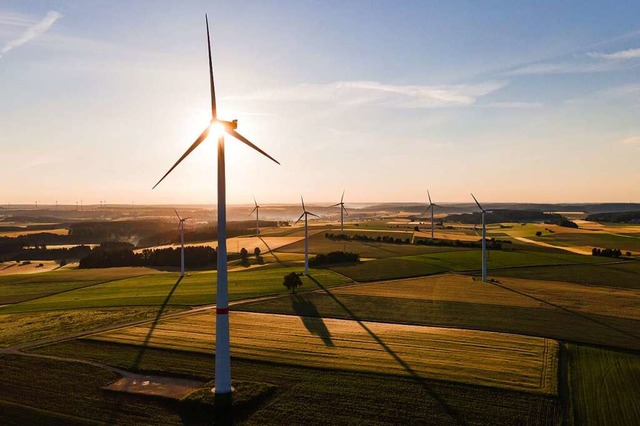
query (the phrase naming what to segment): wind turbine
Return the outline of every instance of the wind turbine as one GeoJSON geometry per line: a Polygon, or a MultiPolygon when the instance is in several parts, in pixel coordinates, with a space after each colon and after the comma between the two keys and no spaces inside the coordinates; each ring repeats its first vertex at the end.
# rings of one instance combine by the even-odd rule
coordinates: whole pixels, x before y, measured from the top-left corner
{"type": "Polygon", "coordinates": [[[485,216],[485,212],[489,212],[483,208],[471,192],[471,195],[481,211],[482,219],[482,282],[487,282],[487,263],[486,242],[486,235],[485,216]]]}
{"type": "Polygon", "coordinates": [[[344,196],[345,192],[343,189],[343,191],[340,202],[330,206],[328,207],[333,207],[340,206],[340,214],[341,232],[344,233],[344,212],[348,213],[347,209],[344,206],[344,196]]]}
{"type": "Polygon", "coordinates": [[[430,209],[431,211],[431,239],[433,242],[434,238],[434,207],[442,207],[432,202],[429,191],[427,191],[428,195],[429,203],[429,205],[422,215],[425,215],[430,209]]]}
{"type": "Polygon", "coordinates": [[[255,206],[253,210],[251,211],[249,215],[253,214],[254,210],[256,213],[256,236],[258,236],[260,235],[259,224],[259,211],[260,207],[257,202],[254,196],[254,202],[255,206]]]}
{"type": "Polygon", "coordinates": [[[302,197],[301,195],[302,206],[303,212],[294,224],[294,225],[298,223],[304,216],[305,242],[304,247],[305,245],[305,266],[304,275],[308,275],[308,216],[310,215],[316,217],[320,217],[315,214],[307,211],[302,197]]]}
{"type": "Polygon", "coordinates": [[[185,221],[189,219],[191,219],[191,217],[182,218],[178,213],[174,208],[174,210],[179,220],[179,224],[178,229],[180,230],[181,238],[181,272],[180,276],[183,277],[185,274],[185,258],[184,235],[184,229],[185,221]]]}
{"type": "Polygon", "coordinates": [[[218,120],[215,93],[208,18],[205,14],[207,36],[211,106],[211,121],[195,141],[160,180],[154,188],[172,171],[195,149],[206,139],[212,129],[218,138],[217,173],[217,213],[218,217],[217,260],[216,332],[215,367],[215,386],[214,391],[217,399],[224,405],[231,402],[231,383],[230,360],[228,290],[227,266],[226,227],[226,195],[225,170],[224,134],[227,133],[278,164],[276,160],[237,132],[237,120],[229,121],[218,120]]]}

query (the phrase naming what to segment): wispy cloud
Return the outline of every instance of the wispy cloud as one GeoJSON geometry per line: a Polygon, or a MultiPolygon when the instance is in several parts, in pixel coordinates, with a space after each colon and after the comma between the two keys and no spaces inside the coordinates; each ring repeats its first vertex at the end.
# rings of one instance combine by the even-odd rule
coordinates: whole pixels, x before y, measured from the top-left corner
{"type": "MultiPolygon", "coordinates": [[[[54,11],[49,11],[43,19],[30,26],[29,25],[19,37],[8,42],[0,50],[0,57],[12,50],[30,41],[49,30],[54,23],[63,16],[59,13],[54,11]]],[[[14,18],[8,21],[14,25],[18,25],[25,22],[14,18]]]]}
{"type": "Polygon", "coordinates": [[[508,83],[499,81],[474,84],[448,85],[438,86],[406,85],[396,85],[386,84],[375,81],[340,81],[326,84],[304,84],[267,90],[226,98],[230,100],[243,100],[276,102],[328,102],[349,105],[372,105],[401,108],[427,108],[464,106],[474,104],[477,99],[505,87],[508,83]]]}
{"type": "Polygon", "coordinates": [[[601,53],[595,52],[587,53],[589,57],[608,60],[612,60],[616,61],[623,60],[635,59],[640,58],[640,48],[634,48],[636,49],[631,49],[619,51],[611,53],[601,53]]]}
{"type": "Polygon", "coordinates": [[[529,75],[563,74],[578,73],[594,73],[614,71],[632,68],[640,65],[640,48],[636,48],[609,53],[595,52],[572,54],[560,59],[537,62],[516,67],[503,74],[508,76],[529,75]]]}
{"type": "Polygon", "coordinates": [[[478,105],[478,107],[487,108],[525,109],[540,108],[544,106],[542,103],[534,102],[525,102],[511,101],[509,102],[494,102],[478,105]]]}

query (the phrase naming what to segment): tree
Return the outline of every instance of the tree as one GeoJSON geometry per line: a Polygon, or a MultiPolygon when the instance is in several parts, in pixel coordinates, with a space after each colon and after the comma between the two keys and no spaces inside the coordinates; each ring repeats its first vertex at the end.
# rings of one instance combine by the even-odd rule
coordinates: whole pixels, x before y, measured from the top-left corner
{"type": "Polygon", "coordinates": [[[301,286],[302,285],[302,281],[300,277],[297,273],[293,272],[290,273],[284,276],[283,286],[284,286],[289,290],[291,290],[293,294],[294,293],[296,288],[301,286]]]}
{"type": "Polygon", "coordinates": [[[419,232],[420,229],[419,226],[415,226],[414,229],[414,231],[419,232]]]}
{"type": "Polygon", "coordinates": [[[541,231],[537,231],[536,234],[537,237],[539,237],[543,234],[542,233],[541,231]]]}
{"type": "Polygon", "coordinates": [[[261,252],[260,248],[259,247],[255,247],[254,250],[254,254],[257,259],[260,256],[261,252]]]}

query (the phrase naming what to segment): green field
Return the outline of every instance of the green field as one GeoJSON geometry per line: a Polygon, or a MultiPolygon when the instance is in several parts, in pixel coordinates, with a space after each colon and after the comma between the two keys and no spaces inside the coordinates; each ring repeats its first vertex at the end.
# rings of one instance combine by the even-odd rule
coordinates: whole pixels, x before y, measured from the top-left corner
{"type": "Polygon", "coordinates": [[[24,275],[10,275],[0,276],[0,305],[20,302],[75,289],[125,278],[155,274],[161,273],[160,271],[148,268],[110,268],[106,269],[82,269],[66,270],[24,275]]]}
{"type": "MultiPolygon", "coordinates": [[[[267,383],[277,386],[277,392],[269,402],[244,421],[250,425],[309,424],[352,424],[373,425],[396,424],[431,424],[506,425],[520,424],[539,425],[560,425],[559,406],[555,399],[532,394],[406,377],[383,376],[365,373],[313,369],[289,365],[281,365],[233,358],[232,362],[234,379],[267,383]]],[[[81,340],[38,349],[38,352],[61,356],[80,353],[86,358],[137,371],[179,374],[211,379],[213,370],[213,359],[212,355],[169,350],[147,349],[140,361],[139,348],[125,345],[81,340]]]]}
{"type": "Polygon", "coordinates": [[[556,245],[567,246],[587,246],[605,248],[619,249],[623,251],[640,251],[640,236],[625,236],[606,233],[589,232],[588,231],[577,233],[562,233],[544,234],[540,239],[541,241],[556,245]]]}
{"type": "MultiPolygon", "coordinates": [[[[450,251],[372,260],[353,265],[332,267],[331,269],[349,277],[356,281],[371,281],[404,278],[435,274],[450,271],[479,271],[481,267],[481,250],[457,250],[450,251]]],[[[518,268],[532,266],[561,265],[568,264],[588,264],[603,262],[602,258],[578,255],[561,252],[539,251],[489,251],[487,262],[490,276],[497,270],[505,268],[518,268]]]]}
{"type": "Polygon", "coordinates": [[[637,399],[640,394],[640,355],[622,352],[575,345],[568,345],[568,383],[570,390],[570,405],[569,422],[574,425],[600,425],[609,424],[634,426],[640,424],[640,404],[637,399]]]}
{"type": "MultiPolygon", "coordinates": [[[[178,283],[179,273],[166,273],[140,277],[117,280],[102,284],[37,299],[18,304],[1,307],[0,313],[32,312],[65,309],[131,306],[157,306],[166,304],[180,306],[210,304],[215,303],[215,288],[216,272],[194,272],[178,283]]],[[[286,292],[286,288],[282,285],[284,275],[291,272],[301,272],[301,267],[276,267],[272,268],[261,268],[229,273],[229,300],[234,300],[286,292]]],[[[348,283],[350,279],[329,270],[314,270],[314,277],[325,286],[333,286],[348,283]]],[[[316,284],[304,276],[302,290],[316,288],[316,284]]]]}

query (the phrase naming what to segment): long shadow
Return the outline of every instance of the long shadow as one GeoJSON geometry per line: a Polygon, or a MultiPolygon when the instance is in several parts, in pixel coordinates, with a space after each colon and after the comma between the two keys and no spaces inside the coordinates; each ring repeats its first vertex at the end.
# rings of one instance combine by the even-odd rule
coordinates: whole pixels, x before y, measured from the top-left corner
{"type": "Polygon", "coordinates": [[[314,334],[321,338],[324,344],[329,347],[334,347],[330,332],[326,326],[315,305],[309,300],[304,298],[299,295],[292,295],[291,298],[293,311],[302,319],[304,325],[311,334],[314,334]]]}
{"type": "Polygon", "coordinates": [[[313,276],[309,275],[307,277],[326,293],[330,297],[354,320],[401,366],[410,376],[416,383],[420,384],[423,388],[443,409],[458,425],[467,425],[467,423],[456,410],[452,407],[439,395],[431,388],[425,379],[421,377],[418,373],[397,354],[378,336],[365,324],[360,319],[360,318],[318,281],[313,276]]]}
{"type": "Polygon", "coordinates": [[[492,284],[503,289],[537,301],[543,303],[580,318],[617,332],[634,340],[640,341],[640,336],[631,333],[596,319],[592,318],[585,314],[578,312],[572,310],[552,302],[550,302],[539,297],[528,294],[506,286],[501,284],[495,280],[489,283],[492,284]]]}
{"type": "MultiPolygon", "coordinates": [[[[154,331],[158,324],[173,294],[185,276],[180,276],[167,295],[162,304],[156,316],[151,325],[140,350],[133,362],[131,366],[132,371],[137,372],[148,346],[154,331]]],[[[108,424],[116,424],[116,421],[122,409],[124,395],[120,395],[116,406],[112,411],[108,424]]],[[[125,393],[128,389],[126,387],[124,391],[125,393]]]]}
{"type": "Polygon", "coordinates": [[[282,264],[283,262],[278,258],[273,249],[271,249],[271,248],[262,237],[263,236],[258,236],[258,237],[268,249],[267,253],[273,255],[273,256],[276,260],[277,263],[282,264]]]}

